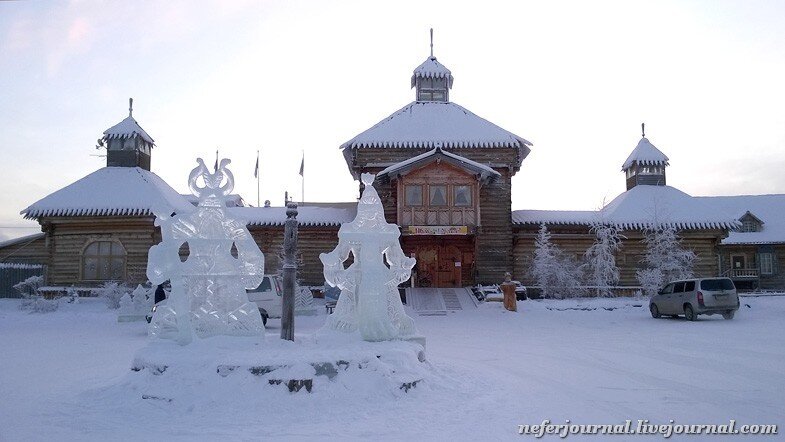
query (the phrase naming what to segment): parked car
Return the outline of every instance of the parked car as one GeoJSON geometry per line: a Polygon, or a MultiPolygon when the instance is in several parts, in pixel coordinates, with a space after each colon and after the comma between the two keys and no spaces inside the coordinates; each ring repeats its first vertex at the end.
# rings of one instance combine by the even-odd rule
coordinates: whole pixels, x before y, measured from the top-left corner
{"type": "MultiPolygon", "coordinates": [[[[269,318],[281,318],[282,314],[282,283],[279,277],[275,275],[265,275],[260,285],[254,289],[247,290],[249,301],[254,302],[259,309],[264,326],[269,318]]],[[[147,322],[150,323],[154,312],[161,306],[165,304],[166,299],[159,301],[157,296],[156,303],[146,317],[147,322]]]]}
{"type": "Polygon", "coordinates": [[[282,282],[279,276],[273,275],[265,275],[260,285],[254,289],[247,290],[249,301],[256,303],[262,316],[263,324],[266,325],[268,318],[281,318],[282,314],[282,282]]]}
{"type": "Polygon", "coordinates": [[[527,288],[519,281],[515,280],[511,281],[511,282],[515,284],[516,288],[515,289],[516,296],[516,300],[526,300],[527,298],[527,288]]]}
{"type": "Polygon", "coordinates": [[[652,296],[649,307],[652,317],[657,318],[663,315],[678,316],[683,314],[687,320],[694,321],[698,316],[703,314],[707,315],[720,314],[726,319],[732,319],[739,307],[739,300],[736,288],[730,278],[698,278],[671,282],[665,285],[656,295],[652,296]]]}

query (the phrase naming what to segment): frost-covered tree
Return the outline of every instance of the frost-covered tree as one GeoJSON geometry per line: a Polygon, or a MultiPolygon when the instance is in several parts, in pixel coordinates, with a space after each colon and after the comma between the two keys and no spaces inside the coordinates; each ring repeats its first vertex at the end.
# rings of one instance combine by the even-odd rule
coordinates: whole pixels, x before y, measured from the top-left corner
{"type": "Polygon", "coordinates": [[[20,309],[29,310],[36,313],[42,313],[51,312],[57,310],[59,303],[59,299],[45,299],[39,291],[40,286],[43,285],[44,279],[42,276],[32,276],[13,286],[22,296],[22,301],[20,305],[20,309]]]}
{"type": "Polygon", "coordinates": [[[647,230],[644,240],[646,244],[646,253],[643,260],[646,268],[638,271],[636,275],[645,295],[652,296],[664,284],[672,280],[689,278],[693,276],[693,266],[698,256],[691,250],[683,248],[674,226],[667,226],[647,230]]]}
{"type": "Polygon", "coordinates": [[[38,290],[41,285],[43,285],[44,280],[43,276],[32,276],[14,285],[13,288],[17,290],[24,299],[32,298],[38,294],[38,290]]]}
{"type": "Polygon", "coordinates": [[[535,240],[535,250],[531,270],[531,276],[541,288],[543,297],[555,297],[560,298],[580,295],[581,271],[574,258],[567,256],[555,245],[551,241],[551,235],[546,226],[542,224],[535,240]]]}
{"type": "Polygon", "coordinates": [[[584,265],[587,280],[590,285],[595,287],[595,292],[597,296],[610,296],[612,292],[610,288],[618,283],[620,275],[615,259],[615,252],[620,248],[620,236],[617,229],[612,226],[596,223],[591,229],[597,238],[594,243],[585,253],[586,262],[584,265]]]}
{"type": "Polygon", "coordinates": [[[120,300],[124,295],[130,291],[128,288],[121,284],[116,282],[105,282],[97,291],[98,296],[104,299],[108,308],[111,309],[120,309],[120,300]]]}

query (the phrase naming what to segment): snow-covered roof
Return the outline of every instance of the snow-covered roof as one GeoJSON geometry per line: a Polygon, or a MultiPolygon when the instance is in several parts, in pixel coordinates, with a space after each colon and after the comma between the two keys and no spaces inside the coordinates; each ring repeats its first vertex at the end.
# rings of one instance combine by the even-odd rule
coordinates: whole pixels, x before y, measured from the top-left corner
{"type": "Polygon", "coordinates": [[[474,114],[461,106],[451,102],[415,102],[405,106],[380,122],[341,145],[341,149],[362,148],[434,148],[438,146],[445,148],[497,148],[508,147],[520,149],[521,160],[529,154],[532,143],[474,114]]]}
{"type": "MultiPolygon", "coordinates": [[[[249,207],[250,205],[245,202],[241,195],[237,194],[230,194],[225,197],[226,207],[249,207]]],[[[192,194],[181,194],[181,196],[190,202],[194,206],[198,206],[199,202],[199,197],[192,194]]]]}
{"type": "Polygon", "coordinates": [[[739,225],[737,218],[705,202],[700,198],[693,197],[679,190],[669,186],[638,185],[618,196],[599,211],[535,211],[527,210],[513,211],[513,222],[519,224],[532,224],[547,223],[589,225],[598,222],[610,224],[624,230],[643,229],[658,226],[672,226],[678,229],[732,229],[739,225]]]}
{"type": "Polygon", "coordinates": [[[36,233],[15,238],[2,241],[0,241],[0,248],[11,246],[24,243],[31,242],[44,237],[46,235],[42,232],[38,232],[40,233],[36,233]]]}
{"type": "Polygon", "coordinates": [[[452,88],[454,79],[449,69],[437,61],[436,57],[430,55],[426,60],[415,69],[411,78],[411,87],[415,87],[417,78],[447,78],[448,88],[452,88]]]}
{"type": "Polygon", "coordinates": [[[764,244],[785,243],[785,194],[770,194],[765,195],[718,196],[714,197],[698,197],[704,204],[725,212],[737,219],[741,219],[748,212],[763,222],[759,232],[743,232],[733,231],[723,240],[721,244],[764,244]]]}
{"type": "Polygon", "coordinates": [[[639,229],[661,225],[669,225],[681,229],[730,229],[738,225],[738,220],[724,211],[719,211],[700,200],[670,186],[639,185],[621,194],[603,208],[601,215],[603,219],[625,229],[639,229]]]}
{"type": "MultiPolygon", "coordinates": [[[[351,222],[355,218],[357,202],[353,203],[337,203],[311,206],[307,205],[302,205],[297,208],[298,213],[297,218],[299,225],[306,226],[339,226],[343,223],[351,222]]],[[[238,207],[227,209],[230,213],[246,221],[249,225],[272,226],[283,225],[287,218],[286,207],[238,207]]]]}
{"type": "Polygon", "coordinates": [[[622,171],[625,171],[632,166],[633,162],[643,165],[669,165],[667,156],[658,149],[645,137],[643,137],[624,163],[622,167],[622,171]]]}
{"type": "Polygon", "coordinates": [[[145,141],[151,145],[155,145],[153,139],[140,127],[138,122],[130,115],[123,120],[105,131],[104,132],[104,139],[106,140],[118,138],[122,139],[131,138],[136,135],[140,137],[145,141]]]}
{"type": "Polygon", "coordinates": [[[378,173],[377,178],[395,174],[406,170],[411,166],[432,161],[436,157],[441,157],[446,158],[449,162],[464,168],[469,169],[478,174],[483,178],[500,176],[501,174],[488,166],[474,161],[453,153],[445,151],[438,147],[429,151],[388,167],[378,173]]]}
{"type": "Polygon", "coordinates": [[[37,218],[45,216],[99,216],[150,215],[157,206],[178,213],[193,210],[193,206],[156,174],[138,167],[106,167],[96,171],[73,183],[43,198],[21,211],[25,218],[37,218]]]}
{"type": "Polygon", "coordinates": [[[568,211],[546,210],[517,210],[512,212],[512,220],[513,224],[543,224],[584,225],[592,224],[595,221],[599,221],[599,211],[568,211]]]}

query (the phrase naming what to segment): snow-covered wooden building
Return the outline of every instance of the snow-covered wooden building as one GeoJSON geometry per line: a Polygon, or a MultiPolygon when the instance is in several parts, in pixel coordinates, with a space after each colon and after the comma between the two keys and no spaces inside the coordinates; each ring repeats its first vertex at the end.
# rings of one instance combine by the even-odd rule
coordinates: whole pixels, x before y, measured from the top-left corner
{"type": "Polygon", "coordinates": [[[356,179],[363,173],[377,173],[375,186],[382,200],[388,222],[399,224],[402,232],[401,242],[404,252],[417,259],[415,284],[423,286],[452,287],[472,285],[478,282],[500,281],[512,267],[511,181],[530,151],[531,142],[480,117],[448,99],[454,80],[452,73],[431,54],[413,73],[410,84],[415,90],[415,100],[340,146],[351,173],[356,179]]]}
{"type": "MultiPolygon", "coordinates": [[[[107,148],[107,166],[92,173],[30,205],[21,212],[25,218],[38,220],[43,233],[4,242],[0,246],[0,261],[45,264],[48,287],[83,286],[96,286],[108,281],[121,281],[133,284],[146,282],[147,250],[161,240],[160,229],[154,226],[153,208],[163,208],[176,214],[197,203],[192,196],[180,194],[149,169],[154,141],[141,127],[129,111],[129,116],[105,132],[99,144],[107,148]]],[[[354,205],[347,204],[324,207],[318,204],[302,206],[299,211],[301,247],[300,252],[305,264],[301,277],[307,281],[321,281],[322,276],[317,254],[335,247],[339,225],[354,218],[354,205]]],[[[239,195],[233,195],[229,200],[230,211],[240,211],[240,216],[249,221],[249,229],[267,256],[267,267],[273,273],[278,272],[278,256],[283,240],[283,224],[286,218],[283,207],[247,207],[239,195]]]]}
{"type": "Polygon", "coordinates": [[[669,158],[651,143],[644,135],[623,164],[627,190],[598,211],[576,211],[518,210],[511,212],[515,234],[515,275],[527,282],[532,282],[528,272],[535,249],[534,240],[540,225],[545,224],[552,233],[553,242],[581,262],[585,252],[595,239],[590,227],[597,223],[616,226],[623,237],[620,249],[615,257],[620,270],[620,284],[624,286],[637,286],[636,271],[642,268],[645,251],[644,231],[658,226],[673,226],[679,233],[683,246],[696,252],[695,273],[700,276],[729,276],[740,287],[746,289],[785,289],[785,273],[779,264],[785,257],[785,195],[694,197],[666,184],[666,170],[669,165],[669,158]]]}
{"type": "MultiPolygon", "coordinates": [[[[417,258],[415,286],[449,287],[500,282],[508,271],[524,283],[531,283],[530,270],[536,233],[542,223],[550,229],[554,242],[580,260],[595,238],[590,229],[596,222],[618,226],[625,238],[616,256],[623,286],[636,286],[635,273],[642,265],[644,230],[655,225],[672,225],[678,229],[684,245],[698,254],[696,271],[700,276],[727,275],[750,287],[785,288],[785,273],[780,268],[785,259],[785,195],[722,197],[693,197],[665,183],[669,158],[643,136],[622,166],[626,190],[599,211],[512,210],[511,182],[530,152],[531,142],[482,118],[448,99],[455,78],[432,54],[413,71],[410,84],[415,90],[415,100],[339,146],[353,178],[367,172],[377,174],[375,185],[389,222],[401,226],[401,245],[406,254],[417,258]]],[[[175,213],[193,205],[193,198],[178,193],[149,169],[155,143],[128,111],[128,117],[105,131],[100,143],[106,148],[108,165],[24,208],[22,216],[39,221],[43,233],[0,243],[0,261],[46,264],[48,286],[95,286],[111,279],[140,284],[146,281],[147,250],[161,240],[152,215],[154,207],[164,207],[175,213]]],[[[340,224],[354,219],[356,202],[339,203],[306,203],[299,206],[300,279],[307,285],[322,285],[323,279],[319,253],[334,249],[340,224]]],[[[267,272],[277,273],[286,215],[284,207],[249,207],[236,195],[229,210],[249,222],[249,230],[267,257],[267,272]]]]}

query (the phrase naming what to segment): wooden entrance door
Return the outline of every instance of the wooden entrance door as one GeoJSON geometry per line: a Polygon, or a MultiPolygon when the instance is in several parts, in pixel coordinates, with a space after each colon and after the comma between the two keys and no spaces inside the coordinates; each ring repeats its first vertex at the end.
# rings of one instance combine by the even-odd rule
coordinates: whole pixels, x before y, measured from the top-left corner
{"type": "Polygon", "coordinates": [[[461,287],[461,252],[456,246],[441,246],[439,250],[438,275],[437,274],[438,283],[438,287],[461,287]]]}
{"type": "Polygon", "coordinates": [[[431,245],[418,248],[416,252],[417,266],[417,278],[416,285],[422,287],[458,287],[462,286],[461,270],[462,270],[462,257],[460,249],[454,246],[447,246],[431,245]]]}

